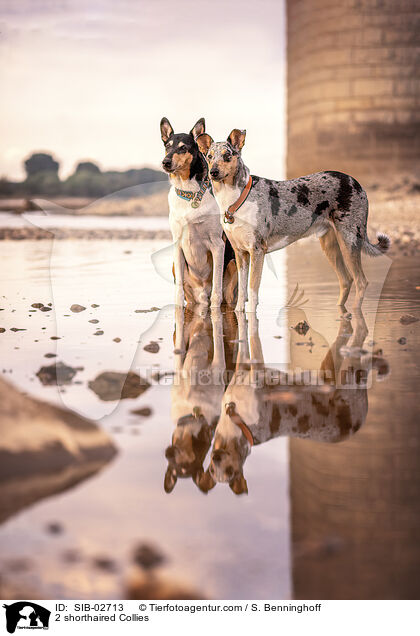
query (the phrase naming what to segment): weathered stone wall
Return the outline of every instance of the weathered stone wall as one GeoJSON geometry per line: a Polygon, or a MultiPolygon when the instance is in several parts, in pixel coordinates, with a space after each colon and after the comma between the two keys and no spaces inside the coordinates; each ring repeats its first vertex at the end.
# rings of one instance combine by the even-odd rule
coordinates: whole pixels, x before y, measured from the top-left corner
{"type": "Polygon", "coordinates": [[[362,180],[376,179],[384,174],[415,172],[415,162],[419,167],[420,153],[420,78],[418,73],[420,58],[420,1],[414,0],[287,0],[288,71],[288,136],[287,169],[288,178],[324,169],[343,170],[362,180]]]}
{"type": "MultiPolygon", "coordinates": [[[[367,336],[364,348],[373,336],[377,348],[383,348],[384,359],[389,366],[388,375],[384,364],[380,383],[376,378],[377,371],[373,372],[373,386],[368,390],[366,418],[354,435],[338,443],[322,443],[294,438],[290,439],[290,485],[293,598],[302,599],[416,599],[420,592],[420,502],[420,428],[418,418],[418,323],[404,327],[398,320],[389,318],[389,300],[401,286],[406,268],[396,263],[391,268],[385,282],[373,333],[367,336]],[[407,337],[406,351],[396,342],[401,336],[407,337]]],[[[292,294],[302,267],[309,267],[298,244],[288,250],[288,295],[292,294]]],[[[353,403],[351,411],[342,410],[342,414],[363,413],[365,407],[363,394],[349,389],[343,405],[353,403]]],[[[331,315],[316,321],[329,343],[336,337],[330,329],[336,317],[331,307],[331,315]]],[[[311,264],[315,271],[321,271],[317,257],[311,256],[311,264]]],[[[312,325],[311,313],[308,309],[307,322],[312,325]]],[[[410,293],[406,288],[402,293],[406,299],[410,293]]],[[[354,317],[351,326],[357,328],[354,317]]]]}
{"type": "MultiPolygon", "coordinates": [[[[290,441],[294,597],[300,599],[416,599],[419,593],[418,572],[420,561],[418,496],[420,491],[420,470],[415,453],[405,449],[407,433],[388,425],[384,436],[378,431],[383,422],[376,427],[367,426],[357,434],[353,440],[335,446],[294,439],[290,441]]],[[[419,447],[418,436],[412,448],[419,447]]]]}

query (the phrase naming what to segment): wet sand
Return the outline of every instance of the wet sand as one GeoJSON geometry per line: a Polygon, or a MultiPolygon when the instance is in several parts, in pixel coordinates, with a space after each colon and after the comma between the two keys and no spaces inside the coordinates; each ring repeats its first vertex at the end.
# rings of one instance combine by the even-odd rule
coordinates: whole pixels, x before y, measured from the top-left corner
{"type": "Polygon", "coordinates": [[[27,227],[25,228],[0,228],[0,240],[11,240],[15,241],[28,240],[69,240],[67,239],[79,240],[171,240],[171,235],[169,230],[125,230],[89,229],[89,230],[69,228],[70,229],[60,229],[56,228],[51,231],[33,227],[27,227]]]}

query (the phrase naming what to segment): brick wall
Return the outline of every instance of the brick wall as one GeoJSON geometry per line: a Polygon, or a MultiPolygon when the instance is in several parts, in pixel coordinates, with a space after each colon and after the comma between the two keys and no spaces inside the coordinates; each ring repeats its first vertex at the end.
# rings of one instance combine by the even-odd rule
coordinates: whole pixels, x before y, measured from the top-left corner
{"type": "Polygon", "coordinates": [[[415,172],[415,164],[420,158],[420,0],[413,0],[287,0],[288,71],[288,105],[287,109],[288,131],[287,174],[292,177],[324,169],[343,170],[362,180],[370,180],[387,173],[415,172]]]}

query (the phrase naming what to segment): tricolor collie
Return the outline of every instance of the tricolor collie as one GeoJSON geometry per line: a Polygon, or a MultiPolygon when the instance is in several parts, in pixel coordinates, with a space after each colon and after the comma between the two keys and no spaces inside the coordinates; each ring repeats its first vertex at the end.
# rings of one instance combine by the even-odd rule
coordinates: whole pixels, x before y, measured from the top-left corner
{"type": "Polygon", "coordinates": [[[165,147],[165,156],[162,162],[163,169],[169,174],[171,186],[168,197],[169,203],[169,222],[175,245],[174,270],[176,290],[175,303],[183,307],[184,301],[206,305],[210,302],[212,307],[219,307],[223,301],[228,304],[236,304],[237,276],[233,251],[224,234],[219,215],[219,210],[212,191],[205,160],[194,139],[205,131],[205,119],[199,119],[189,133],[175,133],[167,118],[163,118],[160,123],[161,137],[165,147]]]}
{"type": "Polygon", "coordinates": [[[171,396],[171,413],[175,426],[171,442],[165,452],[168,463],[163,487],[167,493],[171,492],[179,478],[191,478],[202,492],[207,492],[207,481],[204,477],[203,463],[211,444],[220,413],[221,403],[226,386],[225,377],[226,368],[231,369],[234,352],[232,342],[237,336],[235,316],[233,311],[222,313],[219,309],[204,313],[197,306],[192,309],[176,307],[175,354],[175,373],[171,396]]]}
{"type": "Polygon", "coordinates": [[[340,286],[338,305],[345,305],[353,281],[356,289],[355,306],[361,306],[367,284],[361,262],[361,251],[375,257],[387,251],[391,241],[385,234],[378,234],[377,245],[370,244],[367,234],[368,200],[365,191],[353,177],[339,172],[325,171],[286,181],[276,181],[251,175],[241,157],[246,131],[235,128],[224,142],[215,143],[211,137],[203,132],[196,140],[207,161],[214,193],[220,210],[225,232],[235,252],[239,276],[237,310],[243,311],[248,297],[248,273],[250,269],[250,311],[255,312],[258,301],[258,295],[265,254],[284,247],[303,237],[315,234],[319,236],[322,248],[336,272],[340,286]]]}

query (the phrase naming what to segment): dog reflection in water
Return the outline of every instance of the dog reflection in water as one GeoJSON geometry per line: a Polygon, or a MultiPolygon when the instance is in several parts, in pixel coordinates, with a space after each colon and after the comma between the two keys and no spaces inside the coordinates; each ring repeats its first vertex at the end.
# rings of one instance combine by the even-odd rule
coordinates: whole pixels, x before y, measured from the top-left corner
{"type": "Polygon", "coordinates": [[[361,348],[368,332],[363,315],[359,309],[353,319],[341,308],[339,315],[339,332],[333,344],[328,350],[324,337],[309,326],[304,311],[296,306],[286,307],[290,336],[290,368],[315,371],[314,362],[317,358],[318,377],[323,379],[315,383],[289,384],[285,373],[265,368],[259,335],[257,318],[251,313],[249,328],[244,314],[238,314],[239,330],[239,345],[235,372],[222,398],[221,413],[215,432],[209,467],[200,477],[198,482],[208,491],[218,483],[227,483],[235,494],[248,493],[247,483],[243,471],[245,461],[253,446],[261,444],[279,436],[290,436],[330,443],[342,441],[357,431],[364,422],[368,411],[367,382],[369,371],[373,366],[381,376],[388,374],[388,365],[382,357],[368,354],[361,348]],[[321,358],[315,352],[323,352],[321,358]]]}
{"type": "Polygon", "coordinates": [[[226,362],[231,368],[233,359],[232,344],[228,339],[224,340],[223,331],[235,333],[236,322],[234,312],[228,312],[224,315],[217,309],[210,312],[199,307],[194,311],[176,307],[175,349],[175,373],[171,396],[172,406],[171,413],[175,426],[171,444],[165,452],[168,463],[164,481],[164,489],[168,494],[173,490],[178,478],[191,478],[203,492],[207,492],[207,479],[204,474],[203,463],[210,448],[216,426],[219,419],[222,400],[226,388],[225,379],[226,362]]]}

